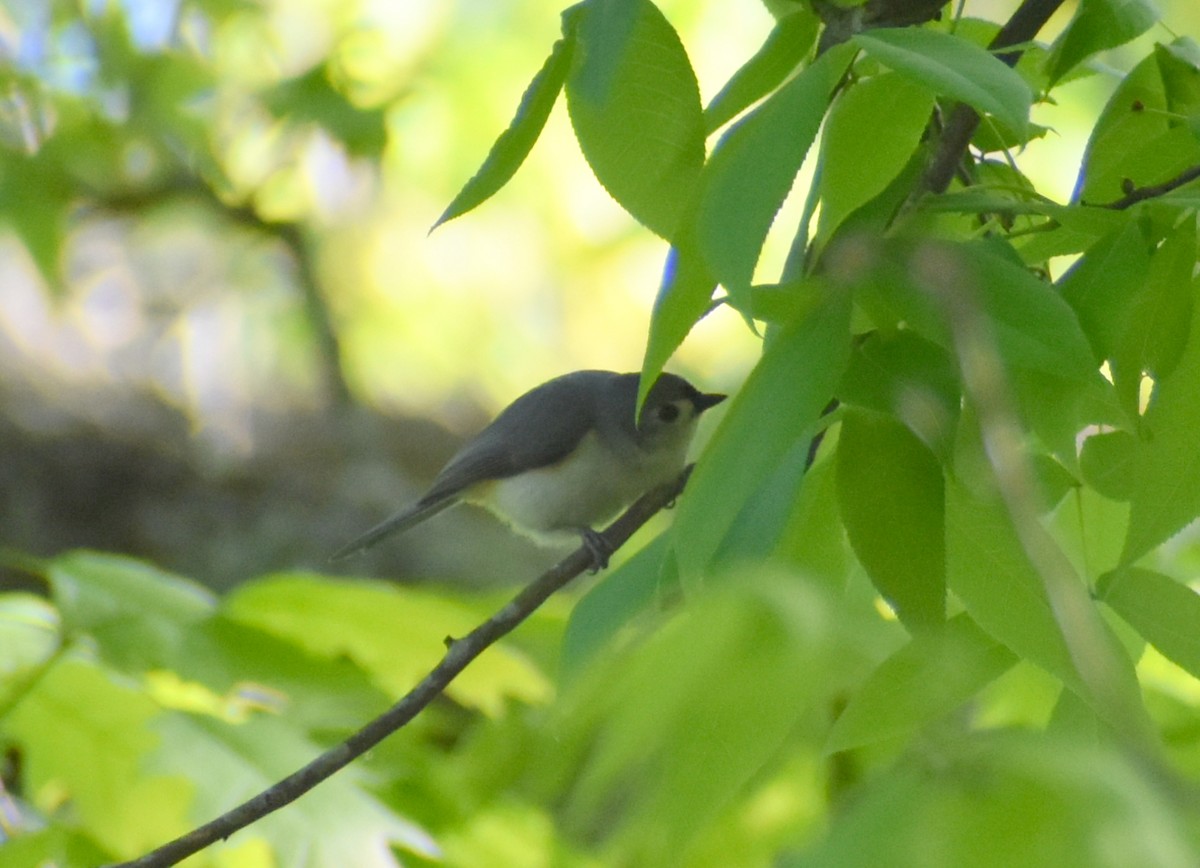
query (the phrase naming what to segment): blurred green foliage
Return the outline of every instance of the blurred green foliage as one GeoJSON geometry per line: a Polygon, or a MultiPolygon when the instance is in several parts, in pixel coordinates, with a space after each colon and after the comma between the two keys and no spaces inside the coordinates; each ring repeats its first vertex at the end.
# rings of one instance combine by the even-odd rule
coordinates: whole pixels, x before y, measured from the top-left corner
{"type": "MultiPolygon", "coordinates": [[[[586,0],[562,16],[560,36],[499,142],[443,216],[461,218],[520,175],[561,91],[583,157],[618,205],[671,246],[647,331],[644,372],[655,376],[717,300],[762,335],[761,357],[722,416],[668,530],[599,579],[574,606],[552,605],[473,666],[416,722],[313,793],[196,858],[211,865],[864,865],[1194,866],[1200,859],[1200,603],[1194,585],[1200,492],[1200,305],[1196,304],[1200,49],[1191,38],[1169,36],[1147,3],[1081,0],[1052,42],[1029,45],[1013,70],[986,48],[999,23],[956,18],[854,32],[838,45],[810,6],[795,4],[705,109],[691,54],[668,15],[648,0],[586,0]],[[1069,88],[1109,74],[1099,55],[1135,41],[1129,72],[1091,114],[1074,196],[1046,188],[1023,159],[1047,134],[1030,116],[1069,88]],[[960,101],[982,117],[947,192],[923,183],[960,101]],[[780,272],[765,275],[769,233],[787,233],[780,272]],[[804,180],[798,216],[784,206],[799,174],[804,180]]],[[[0,594],[0,823],[3,863],[85,865],[134,856],[264,788],[386,707],[439,658],[443,641],[482,619],[496,600],[295,572],[258,577],[221,597],[134,558],[77,551],[44,560],[5,554],[46,592],[0,594]]],[[[83,201],[114,207],[184,185],[231,219],[311,231],[322,212],[297,169],[308,136],[328,137],[346,157],[371,167],[402,146],[389,105],[407,98],[397,68],[377,64],[349,13],[336,40],[292,44],[277,69],[256,68],[249,45],[274,30],[267,6],[227,1],[179,5],[169,32],[154,29],[143,4],[32,5],[9,67],[0,202],[48,287],[62,282],[64,228],[83,201]]],[[[342,335],[321,290],[313,294],[312,329],[342,335]]]]}

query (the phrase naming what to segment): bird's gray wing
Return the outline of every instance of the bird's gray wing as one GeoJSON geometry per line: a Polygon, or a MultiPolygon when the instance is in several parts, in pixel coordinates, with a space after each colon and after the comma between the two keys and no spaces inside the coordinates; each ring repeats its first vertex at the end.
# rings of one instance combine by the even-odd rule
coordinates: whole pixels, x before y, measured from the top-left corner
{"type": "Polygon", "coordinates": [[[592,378],[617,376],[606,372],[581,371],[552,380],[530,391],[513,402],[487,427],[461,449],[438,475],[420,504],[435,504],[448,497],[458,496],[471,486],[482,481],[504,479],[526,471],[555,464],[573,452],[585,435],[595,427],[593,389],[587,387],[600,384],[588,382],[592,378]]]}

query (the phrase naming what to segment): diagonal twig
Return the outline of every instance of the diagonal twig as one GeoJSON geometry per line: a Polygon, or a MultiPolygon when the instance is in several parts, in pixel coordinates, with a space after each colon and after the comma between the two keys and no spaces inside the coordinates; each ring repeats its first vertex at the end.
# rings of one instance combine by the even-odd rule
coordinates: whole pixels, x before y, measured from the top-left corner
{"type": "MultiPolygon", "coordinates": [[[[978,111],[961,102],[952,111],[940,138],[937,150],[917,190],[938,193],[945,191],[956,172],[980,119],[978,111]]],[[[1065,0],[1024,0],[987,47],[991,50],[1001,50],[997,57],[1010,66],[1015,66],[1022,52],[1018,50],[1002,51],[1031,41],[1065,0]]]]}
{"type": "MultiPolygon", "coordinates": [[[[112,868],[160,868],[174,864],[292,802],[405,725],[444,691],[447,685],[488,647],[519,625],[549,597],[593,564],[593,553],[583,545],[521,590],[510,602],[461,639],[448,640],[446,654],[421,682],[388,710],[297,771],[219,817],[134,860],[117,865],[112,868]]],[[[599,535],[615,551],[660,510],[669,505],[681,493],[691,471],[690,465],[675,481],[645,494],[599,535]]]]}

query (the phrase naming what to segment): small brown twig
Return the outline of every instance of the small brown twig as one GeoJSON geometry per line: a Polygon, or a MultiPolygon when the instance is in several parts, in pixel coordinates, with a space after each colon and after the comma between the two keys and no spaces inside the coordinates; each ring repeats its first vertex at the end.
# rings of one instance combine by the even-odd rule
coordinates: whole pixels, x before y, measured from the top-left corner
{"type": "Polygon", "coordinates": [[[1115,210],[1124,210],[1139,202],[1164,195],[1200,177],[1200,165],[1190,167],[1169,180],[1159,184],[1136,187],[1128,185],[1124,196],[1112,202],[1099,205],[1097,207],[1115,210]]]}
{"type": "MultiPolygon", "coordinates": [[[[521,590],[509,603],[461,639],[450,640],[442,660],[412,690],[385,712],[297,771],[224,814],[137,859],[118,865],[113,868],[160,868],[170,866],[292,802],[408,723],[437,697],[457,675],[484,650],[519,625],[549,597],[593,564],[593,553],[583,545],[521,590]]],[[[680,495],[692,470],[690,465],[674,482],[646,493],[599,535],[614,552],[659,511],[680,495]]]]}

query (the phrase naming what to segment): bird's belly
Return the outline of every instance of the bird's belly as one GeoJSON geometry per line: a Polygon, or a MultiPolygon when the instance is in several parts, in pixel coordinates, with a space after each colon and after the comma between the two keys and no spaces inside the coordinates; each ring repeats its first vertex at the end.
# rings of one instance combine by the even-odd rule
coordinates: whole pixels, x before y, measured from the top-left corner
{"type": "Polygon", "coordinates": [[[568,536],[573,537],[583,528],[590,528],[609,519],[648,490],[670,480],[683,469],[683,456],[664,456],[653,462],[633,460],[615,454],[601,446],[595,434],[587,436],[570,456],[557,464],[493,482],[473,500],[485,506],[518,529],[534,537],[552,542],[568,536]]]}

